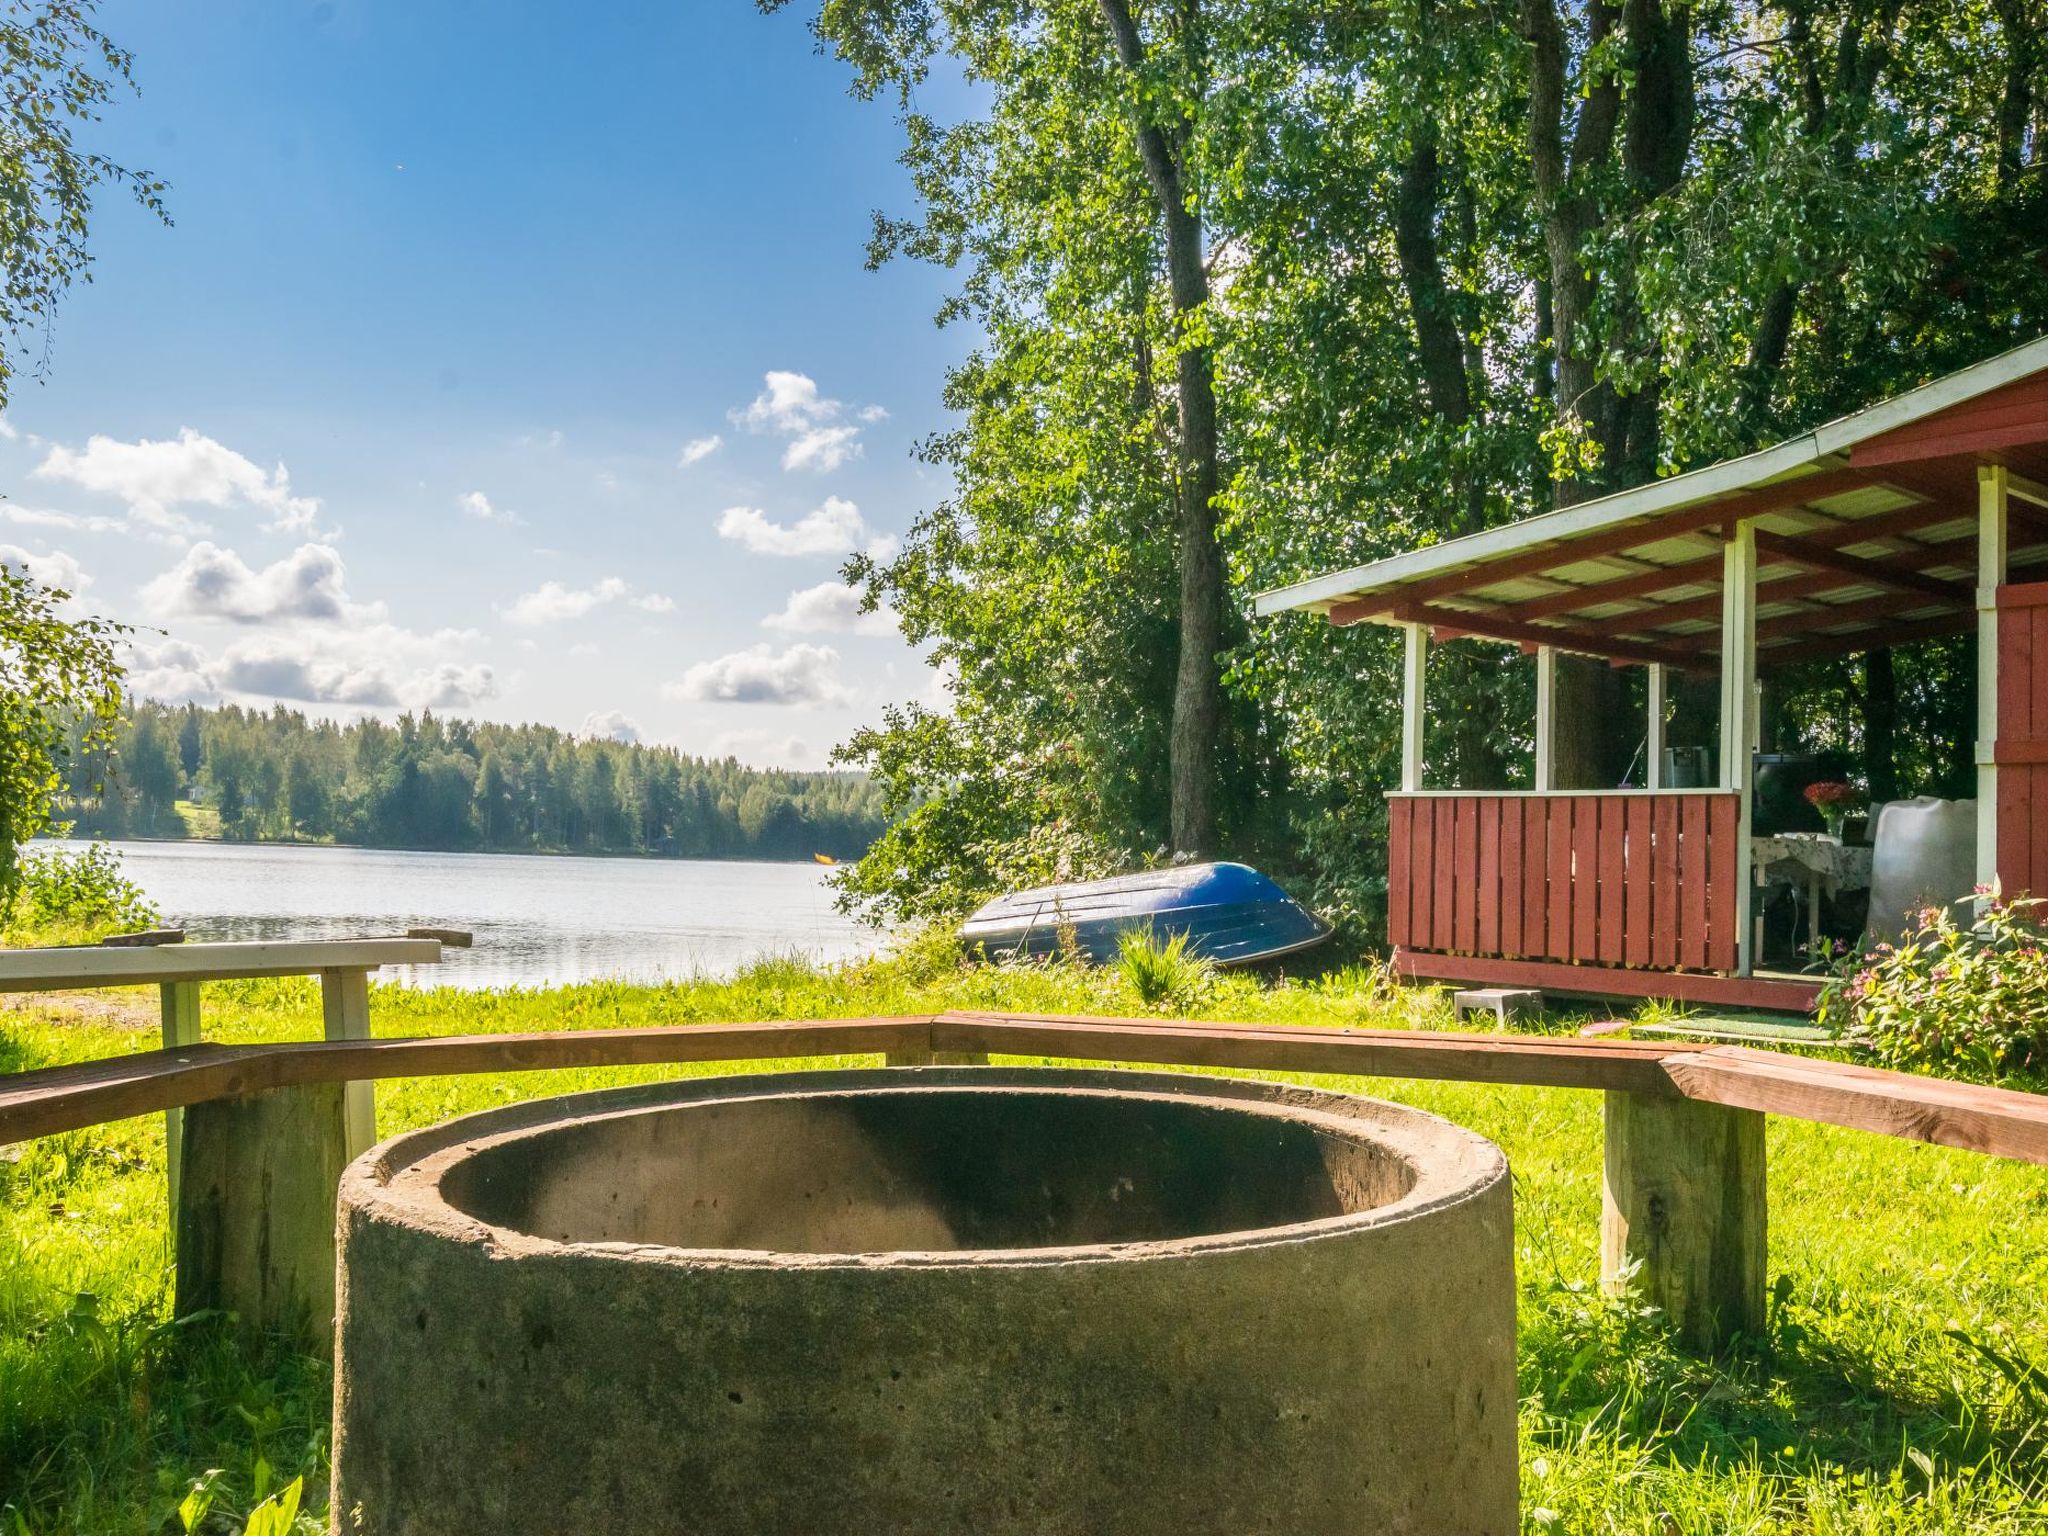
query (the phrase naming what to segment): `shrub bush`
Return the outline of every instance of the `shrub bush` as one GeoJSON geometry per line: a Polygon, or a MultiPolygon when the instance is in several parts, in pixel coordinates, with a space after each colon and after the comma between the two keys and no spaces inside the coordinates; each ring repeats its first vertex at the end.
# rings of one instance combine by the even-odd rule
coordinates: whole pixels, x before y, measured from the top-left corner
{"type": "Polygon", "coordinates": [[[1175,932],[1162,941],[1149,927],[1129,929],[1120,936],[1118,968],[1126,984],[1146,1008],[1189,1007],[1200,999],[1214,975],[1215,967],[1205,958],[1189,952],[1186,932],[1175,932]]]}
{"type": "Polygon", "coordinates": [[[26,852],[21,859],[22,880],[11,911],[5,914],[9,927],[30,934],[45,934],[51,930],[105,933],[152,927],[158,920],[159,912],[140,887],[123,874],[118,856],[105,844],[95,842],[78,852],[56,849],[26,852]]]}
{"type": "Polygon", "coordinates": [[[1880,1064],[1898,1069],[1985,1080],[2039,1077],[2048,1070],[2048,932],[2041,923],[2038,900],[2008,900],[1993,891],[1973,925],[1959,924],[1947,907],[1929,907],[1919,914],[1915,928],[1897,944],[1880,944],[1850,954],[1822,990],[1818,1020],[1867,1052],[1880,1064]]]}

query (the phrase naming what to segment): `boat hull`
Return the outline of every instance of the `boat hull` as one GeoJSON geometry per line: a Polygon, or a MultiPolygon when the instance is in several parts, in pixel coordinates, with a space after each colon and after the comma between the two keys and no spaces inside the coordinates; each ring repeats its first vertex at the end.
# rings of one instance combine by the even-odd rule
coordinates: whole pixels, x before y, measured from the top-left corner
{"type": "Polygon", "coordinates": [[[1251,965],[1305,949],[1329,937],[1330,927],[1294,902],[1270,879],[1244,865],[1220,863],[1177,867],[1099,881],[1069,883],[1016,893],[987,903],[960,927],[962,941],[992,958],[1043,957],[1063,953],[1070,943],[1077,954],[1097,964],[1115,960],[1125,933],[1148,929],[1162,941],[1185,934],[1189,951],[1220,966],[1251,965]]]}

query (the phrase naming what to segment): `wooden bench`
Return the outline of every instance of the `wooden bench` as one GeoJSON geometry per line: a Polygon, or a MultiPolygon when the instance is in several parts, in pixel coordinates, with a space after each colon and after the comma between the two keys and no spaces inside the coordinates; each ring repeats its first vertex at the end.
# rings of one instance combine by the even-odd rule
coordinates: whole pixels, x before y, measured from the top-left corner
{"type": "MultiPolygon", "coordinates": [[[[170,1224],[177,1261],[175,1305],[180,1313],[209,1308],[235,1312],[255,1327],[326,1326],[333,1314],[333,1204],[340,1171],[375,1141],[372,1085],[368,1080],[331,1079],[183,1099],[161,1093],[146,1107],[165,1111],[170,1224]]],[[[385,965],[438,963],[445,943],[467,945],[467,934],[422,929],[403,935],[326,941],[185,943],[181,930],[157,930],[96,945],[0,950],[0,992],[26,992],[154,984],[159,990],[164,1051],[147,1054],[168,1069],[201,1045],[201,982],[308,974],[320,977],[325,1039],[335,1043],[369,1039],[368,974],[385,965]]],[[[144,1068],[137,1081],[161,1090],[176,1080],[144,1068]]]]}
{"type": "MultiPolygon", "coordinates": [[[[877,1053],[898,1066],[982,1060],[990,1053],[1061,1059],[1524,1085],[1604,1092],[1606,1128],[1601,1268],[1609,1285],[1630,1275],[1694,1348],[1709,1349],[1764,1327],[1766,1208],[1763,1116],[1770,1113],[2048,1165],[2048,1097],[1725,1045],[1698,1049],[1675,1043],[966,1012],[896,1017],[387,1039],[346,1038],[275,1045],[192,1045],[0,1078],[0,1145],[131,1115],[394,1077],[877,1053]]],[[[332,1262],[332,1186],[326,1187],[324,1237],[306,1223],[266,1227],[258,1210],[250,1240],[304,1244],[307,1263],[332,1262]]],[[[275,1117],[239,1126],[239,1141],[288,1138],[290,1125],[275,1117]]]]}

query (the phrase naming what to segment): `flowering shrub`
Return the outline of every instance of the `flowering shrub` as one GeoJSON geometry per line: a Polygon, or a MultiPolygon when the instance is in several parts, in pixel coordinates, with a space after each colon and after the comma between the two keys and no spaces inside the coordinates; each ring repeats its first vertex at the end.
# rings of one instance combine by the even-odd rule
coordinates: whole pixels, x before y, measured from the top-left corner
{"type": "Polygon", "coordinates": [[[1948,907],[1924,908],[1913,931],[1895,945],[1882,943],[1849,955],[1823,989],[1819,1002],[1819,1022],[1866,1050],[1881,1066],[1984,1080],[2048,1073],[2048,936],[2036,912],[2039,900],[2007,900],[1992,891],[1973,926],[1959,925],[1948,907]]]}

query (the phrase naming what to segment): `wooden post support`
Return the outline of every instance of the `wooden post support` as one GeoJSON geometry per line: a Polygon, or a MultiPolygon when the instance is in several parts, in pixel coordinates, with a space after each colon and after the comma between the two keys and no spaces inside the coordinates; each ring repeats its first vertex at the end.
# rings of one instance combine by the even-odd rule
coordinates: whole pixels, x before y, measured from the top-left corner
{"type": "Polygon", "coordinates": [[[1539,645],[1535,654],[1536,670],[1533,775],[1533,790],[1538,793],[1549,793],[1553,788],[1553,770],[1555,709],[1554,705],[1557,650],[1550,645],[1539,645]]]}
{"type": "MultiPolygon", "coordinates": [[[[325,1037],[330,1040],[357,1040],[370,1038],[367,969],[323,969],[321,977],[325,1037]]],[[[345,1085],[346,1125],[344,1164],[366,1151],[375,1141],[373,1083],[353,1082],[345,1085]]]]}
{"type": "MultiPolygon", "coordinates": [[[[200,983],[196,981],[173,981],[160,983],[160,997],[163,1046],[168,1049],[200,1043],[200,983]]],[[[182,1155],[183,1110],[173,1108],[165,1113],[167,1173],[170,1209],[174,1220],[178,1208],[182,1155]]]]}
{"type": "Polygon", "coordinates": [[[1659,790],[1665,787],[1663,782],[1666,721],[1668,711],[1666,667],[1661,662],[1648,665],[1646,690],[1645,785],[1652,790],[1659,790]]]}
{"type": "Polygon", "coordinates": [[[1710,1353],[1740,1336],[1759,1340],[1765,1325],[1767,1205],[1764,1113],[1703,1102],[1609,1090],[1605,1096],[1605,1150],[1601,1255],[1603,1285],[1617,1289],[1629,1275],[1644,1298],[1667,1314],[1685,1347],[1710,1353]]]}
{"type": "Polygon", "coordinates": [[[1998,718],[1999,652],[1997,589],[2007,579],[2009,536],[2010,471],[2002,465],[1978,466],[1979,522],[1978,573],[1976,590],[1977,624],[1976,884],[1987,887],[1997,882],[1998,817],[1999,801],[1998,770],[1991,757],[2002,728],[1998,718]]]}
{"type": "Polygon", "coordinates": [[[231,1312],[252,1332],[282,1332],[307,1341],[322,1342],[331,1332],[334,1317],[336,1193],[346,1156],[348,1084],[330,1082],[194,1104],[185,1111],[182,1181],[176,1212],[176,1311],[181,1315],[210,1308],[231,1312]]]}
{"type": "Polygon", "coordinates": [[[1420,623],[1403,624],[1403,660],[1401,774],[1401,790],[1415,793],[1423,788],[1426,717],[1426,675],[1429,630],[1420,623]]]}
{"type": "Polygon", "coordinates": [[[1720,724],[1720,787],[1738,792],[1738,824],[1735,841],[1735,914],[1739,976],[1751,975],[1755,957],[1755,925],[1752,920],[1753,892],[1751,848],[1751,814],[1753,763],[1758,727],[1756,629],[1757,544],[1754,521],[1744,520],[1724,531],[1724,569],[1722,599],[1720,724]]]}

